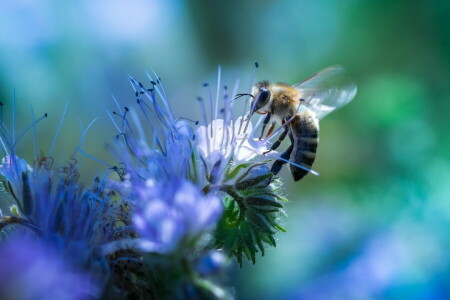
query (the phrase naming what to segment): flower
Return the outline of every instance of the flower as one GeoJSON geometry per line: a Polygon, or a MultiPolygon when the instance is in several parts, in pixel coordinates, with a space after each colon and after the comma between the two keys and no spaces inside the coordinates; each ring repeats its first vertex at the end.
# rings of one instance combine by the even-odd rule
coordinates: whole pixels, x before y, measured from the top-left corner
{"type": "Polygon", "coordinates": [[[199,274],[203,276],[205,276],[217,273],[221,271],[227,265],[228,261],[226,257],[223,252],[219,251],[209,251],[200,258],[196,265],[196,269],[199,274]]]}
{"type": "Polygon", "coordinates": [[[13,162],[19,162],[23,166],[27,165],[25,161],[17,159],[10,163],[11,159],[2,159],[5,163],[1,165],[0,169],[4,171],[1,175],[5,176],[7,190],[14,204],[13,216],[0,216],[0,229],[7,227],[15,228],[24,236],[31,236],[48,246],[67,266],[76,266],[96,281],[100,286],[107,282],[109,274],[106,258],[97,254],[102,245],[116,238],[115,231],[121,227],[113,225],[119,213],[118,206],[109,203],[110,195],[103,182],[98,178],[90,188],[84,188],[77,183],[78,175],[75,162],[55,171],[52,167],[49,158],[40,157],[34,168],[24,167],[20,169],[21,176],[8,176],[8,170],[16,170],[13,162]],[[14,187],[20,187],[20,193],[15,191],[14,187]]]}
{"type": "Polygon", "coordinates": [[[175,180],[170,182],[158,183],[153,181],[147,180],[146,184],[138,190],[137,207],[133,217],[133,222],[141,238],[140,248],[145,251],[163,253],[173,252],[183,241],[188,241],[194,239],[204,232],[208,232],[217,222],[221,215],[222,211],[222,205],[220,199],[215,195],[210,193],[205,195],[193,184],[185,180],[175,180]]]}
{"type": "Polygon", "coordinates": [[[0,270],[0,299],[29,300],[38,299],[59,300],[72,300],[95,299],[100,296],[101,290],[93,279],[89,275],[78,270],[67,264],[55,249],[38,240],[29,238],[16,236],[12,238],[4,244],[0,246],[0,263],[2,267],[0,270]]]}
{"type": "MultiPolygon", "coordinates": [[[[208,105],[201,101],[202,122],[174,116],[159,77],[154,81],[148,73],[151,85],[150,89],[130,77],[137,103],[134,107],[121,107],[117,102],[118,110],[109,114],[117,131],[115,143],[108,146],[118,160],[114,166],[91,156],[80,148],[67,164],[60,168],[53,168],[54,158],[45,156],[37,148],[36,124],[46,118],[47,114],[36,120],[16,138],[14,129],[10,135],[4,124],[0,129],[0,149],[4,154],[0,167],[0,193],[1,207],[10,206],[10,212],[5,214],[0,209],[0,237],[6,241],[0,248],[0,299],[30,299],[157,298],[203,298],[227,299],[229,294],[212,280],[227,264],[227,256],[234,256],[241,265],[243,256],[255,262],[255,253],[263,253],[266,245],[275,246],[274,233],[285,230],[278,224],[283,212],[279,194],[280,183],[273,175],[260,156],[267,148],[267,139],[262,141],[254,139],[255,129],[247,116],[234,119],[233,104],[224,88],[222,101],[218,89],[215,104],[211,96],[208,105]],[[77,156],[79,152],[111,168],[102,178],[96,178],[89,187],[78,182],[77,156]],[[17,155],[15,147],[29,129],[34,133],[34,160],[31,165],[17,155]],[[206,105],[211,115],[206,115],[206,105]]],[[[50,156],[62,124],[62,119],[51,147],[50,156]]],[[[85,130],[78,145],[83,146],[85,130]]],[[[232,99],[236,96],[237,84],[232,99]]]]}
{"type": "Polygon", "coordinates": [[[239,117],[235,122],[231,121],[227,124],[223,119],[216,119],[206,126],[203,125],[196,129],[197,147],[203,157],[210,165],[214,165],[220,158],[226,161],[231,159],[238,164],[250,161],[267,150],[266,141],[258,141],[254,139],[254,131],[251,122],[245,121],[243,117],[239,117]]]}
{"type": "MultiPolygon", "coordinates": [[[[32,171],[31,165],[28,165],[26,161],[15,154],[7,155],[2,158],[0,168],[0,175],[2,176],[10,183],[12,191],[11,192],[19,198],[22,198],[23,188],[22,176],[28,172],[32,171]]],[[[21,205],[25,203],[20,203],[21,205]]]]}
{"type": "Polygon", "coordinates": [[[159,81],[155,81],[147,74],[152,85],[149,89],[135,79],[130,78],[139,106],[120,108],[110,116],[118,132],[116,143],[111,148],[124,172],[118,174],[122,181],[111,184],[131,206],[131,219],[138,235],[137,242],[128,240],[112,245],[109,249],[122,246],[128,248],[138,244],[140,251],[153,252],[164,254],[192,252],[200,245],[225,249],[226,254],[236,256],[241,263],[243,255],[254,261],[256,252],[264,253],[264,244],[275,246],[274,233],[285,230],[278,224],[279,216],[285,214],[279,201],[284,199],[279,194],[280,182],[275,180],[265,162],[259,159],[261,154],[267,150],[268,139],[258,140],[254,138],[256,129],[248,117],[233,118],[233,107],[225,89],[222,104],[217,90],[215,106],[211,98],[208,105],[199,97],[202,121],[189,123],[188,118],[174,116],[163,88],[159,81]],[[206,110],[212,112],[208,117],[206,110]],[[227,215],[222,217],[222,211],[227,215]]]}

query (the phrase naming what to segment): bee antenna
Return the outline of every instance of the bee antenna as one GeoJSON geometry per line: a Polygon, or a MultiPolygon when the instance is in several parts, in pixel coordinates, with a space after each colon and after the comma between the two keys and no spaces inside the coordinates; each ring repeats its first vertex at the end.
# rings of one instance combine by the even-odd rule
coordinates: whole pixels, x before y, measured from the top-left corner
{"type": "Polygon", "coordinates": [[[232,100],[231,98],[230,102],[235,100],[241,97],[245,96],[249,96],[253,98],[255,97],[251,94],[245,93],[241,93],[243,94],[236,94],[236,95],[232,100]]]}
{"type": "Polygon", "coordinates": [[[196,125],[200,124],[199,123],[199,121],[197,120],[193,120],[188,118],[180,117],[179,120],[182,120],[194,123],[196,125]]]}

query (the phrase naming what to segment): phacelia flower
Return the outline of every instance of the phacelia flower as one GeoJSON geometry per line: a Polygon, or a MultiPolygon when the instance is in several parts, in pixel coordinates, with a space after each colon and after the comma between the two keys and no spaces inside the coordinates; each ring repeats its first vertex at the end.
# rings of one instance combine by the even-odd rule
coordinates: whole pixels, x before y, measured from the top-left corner
{"type": "MultiPolygon", "coordinates": [[[[172,111],[160,80],[154,80],[147,74],[151,84],[150,88],[130,77],[137,101],[137,107],[120,107],[110,116],[118,132],[115,144],[111,148],[117,159],[122,172],[118,172],[122,182],[114,183],[116,190],[130,203],[133,223],[138,236],[140,250],[161,253],[184,252],[188,246],[201,245],[208,247],[225,248],[225,253],[236,256],[240,261],[243,253],[254,262],[255,252],[264,251],[264,244],[275,246],[274,234],[283,228],[277,223],[279,216],[283,216],[282,205],[278,202],[284,199],[279,195],[280,185],[266,165],[268,158],[261,155],[268,150],[268,140],[255,139],[257,127],[253,127],[248,115],[234,118],[233,105],[226,90],[216,92],[216,100],[210,99],[208,106],[203,99],[199,98],[202,121],[189,123],[189,116],[176,117],[172,111]],[[234,242],[225,242],[224,235],[228,238],[234,242]],[[205,236],[211,237],[205,242],[205,236]],[[222,92],[223,99],[218,98],[222,92]],[[211,112],[208,117],[206,110],[211,112]]],[[[235,98],[237,90],[236,86],[231,99],[235,98]]]]}
{"type": "Polygon", "coordinates": [[[223,207],[219,198],[211,193],[204,195],[195,185],[188,181],[184,180],[177,180],[170,182],[158,183],[153,181],[147,180],[146,184],[138,190],[138,197],[136,206],[136,210],[133,216],[133,221],[137,231],[142,239],[140,243],[140,248],[145,251],[164,253],[171,252],[184,241],[188,243],[190,239],[195,238],[214,227],[221,215],[223,207]]]}
{"type": "MultiPolygon", "coordinates": [[[[35,135],[34,161],[30,164],[16,154],[16,144],[24,135],[17,139],[9,133],[0,119],[0,152],[4,152],[0,168],[0,194],[1,208],[10,206],[10,212],[0,211],[0,238],[7,241],[0,249],[0,262],[4,267],[0,273],[0,299],[73,299],[110,298],[114,299],[155,298],[168,298],[229,299],[228,293],[211,279],[226,266],[227,256],[236,258],[241,265],[244,257],[255,263],[256,252],[264,255],[265,247],[276,245],[274,234],[284,230],[279,220],[284,215],[280,180],[271,173],[265,156],[270,138],[261,140],[255,138],[259,123],[254,127],[246,111],[239,115],[233,107],[238,88],[237,83],[230,98],[226,88],[220,89],[220,72],[215,100],[209,90],[209,103],[200,98],[201,121],[191,120],[190,116],[175,116],[159,78],[154,79],[147,73],[150,84],[149,88],[130,77],[136,99],[136,105],[123,107],[117,102],[117,110],[109,114],[116,131],[114,142],[107,145],[118,161],[113,165],[90,156],[81,149],[86,131],[82,131],[80,146],[70,162],[61,168],[53,168],[53,141],[49,157],[39,154],[35,135]],[[102,178],[96,178],[89,187],[78,182],[77,156],[79,152],[111,168],[102,178]]],[[[35,131],[35,126],[46,114],[26,129],[35,131]]]]}
{"type": "Polygon", "coordinates": [[[236,163],[240,163],[247,162],[268,150],[264,140],[258,141],[254,140],[254,133],[252,124],[241,117],[235,121],[228,124],[222,119],[213,120],[208,126],[199,126],[196,131],[197,142],[197,146],[200,153],[205,160],[209,160],[215,152],[219,152],[225,161],[226,160],[232,159],[236,163]]]}
{"type": "Polygon", "coordinates": [[[40,240],[16,236],[7,241],[0,244],[0,263],[2,267],[0,269],[0,299],[29,300],[39,299],[58,300],[77,300],[98,299],[101,293],[101,290],[95,281],[87,274],[67,264],[57,251],[40,240]]]}

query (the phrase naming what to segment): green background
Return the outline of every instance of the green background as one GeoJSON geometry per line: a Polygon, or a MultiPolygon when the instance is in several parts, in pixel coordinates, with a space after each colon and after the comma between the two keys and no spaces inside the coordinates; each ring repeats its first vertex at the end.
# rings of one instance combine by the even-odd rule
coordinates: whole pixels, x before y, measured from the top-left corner
{"type": "MultiPolygon", "coordinates": [[[[111,163],[113,158],[104,149],[115,133],[106,112],[115,108],[111,93],[124,105],[131,105],[135,100],[126,75],[131,74],[141,80],[145,79],[145,70],[156,70],[161,77],[176,114],[195,119],[199,114],[195,97],[206,93],[201,84],[210,81],[214,89],[217,78],[217,66],[221,64],[223,84],[233,85],[240,78],[242,93],[249,87],[254,60],[260,63],[256,78],[293,84],[323,68],[336,64],[344,65],[358,85],[358,92],[353,102],[321,121],[320,145],[314,169],[321,174],[294,183],[287,172],[280,173],[286,179],[285,193],[291,201],[286,208],[288,217],[283,223],[289,232],[278,235],[278,247],[271,250],[254,265],[246,264],[242,269],[231,267],[227,282],[240,299],[448,299],[450,295],[449,251],[450,247],[450,175],[448,119],[450,111],[450,1],[331,1],[268,1],[180,1],[110,0],[56,1],[2,0],[0,6],[0,99],[3,103],[5,123],[10,124],[14,89],[16,94],[16,133],[31,123],[30,104],[38,117],[46,112],[50,117],[38,126],[38,144],[43,151],[48,152],[64,107],[68,102],[68,113],[57,141],[54,155],[57,163],[67,162],[80,138],[80,125],[85,128],[93,119],[99,118],[86,136],[84,150],[111,163]]],[[[86,183],[104,167],[86,158],[82,158],[82,177],[86,183]]],[[[19,145],[19,153],[25,158],[32,158],[32,138],[28,134],[19,145]]]]}

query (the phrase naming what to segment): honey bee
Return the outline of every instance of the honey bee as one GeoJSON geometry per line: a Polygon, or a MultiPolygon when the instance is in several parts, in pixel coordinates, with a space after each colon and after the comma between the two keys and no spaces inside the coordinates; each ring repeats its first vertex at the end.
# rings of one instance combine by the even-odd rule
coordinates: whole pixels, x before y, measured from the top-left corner
{"type": "Polygon", "coordinates": [[[346,76],[344,68],[340,66],[333,66],[325,69],[292,86],[282,83],[271,84],[267,81],[262,81],[253,86],[251,95],[253,99],[251,103],[250,116],[256,113],[267,115],[263,123],[260,139],[263,137],[267,124],[273,122],[266,137],[271,135],[276,123],[284,127],[284,130],[278,139],[267,152],[277,149],[286,136],[290,136],[291,144],[288,148],[272,165],[271,172],[276,175],[285,163],[290,162],[290,170],[295,181],[302,179],[307,173],[312,172],[311,168],[315,160],[319,137],[319,120],[334,110],[343,106],[350,102],[355,96],[357,89],[356,85],[346,76]]]}

